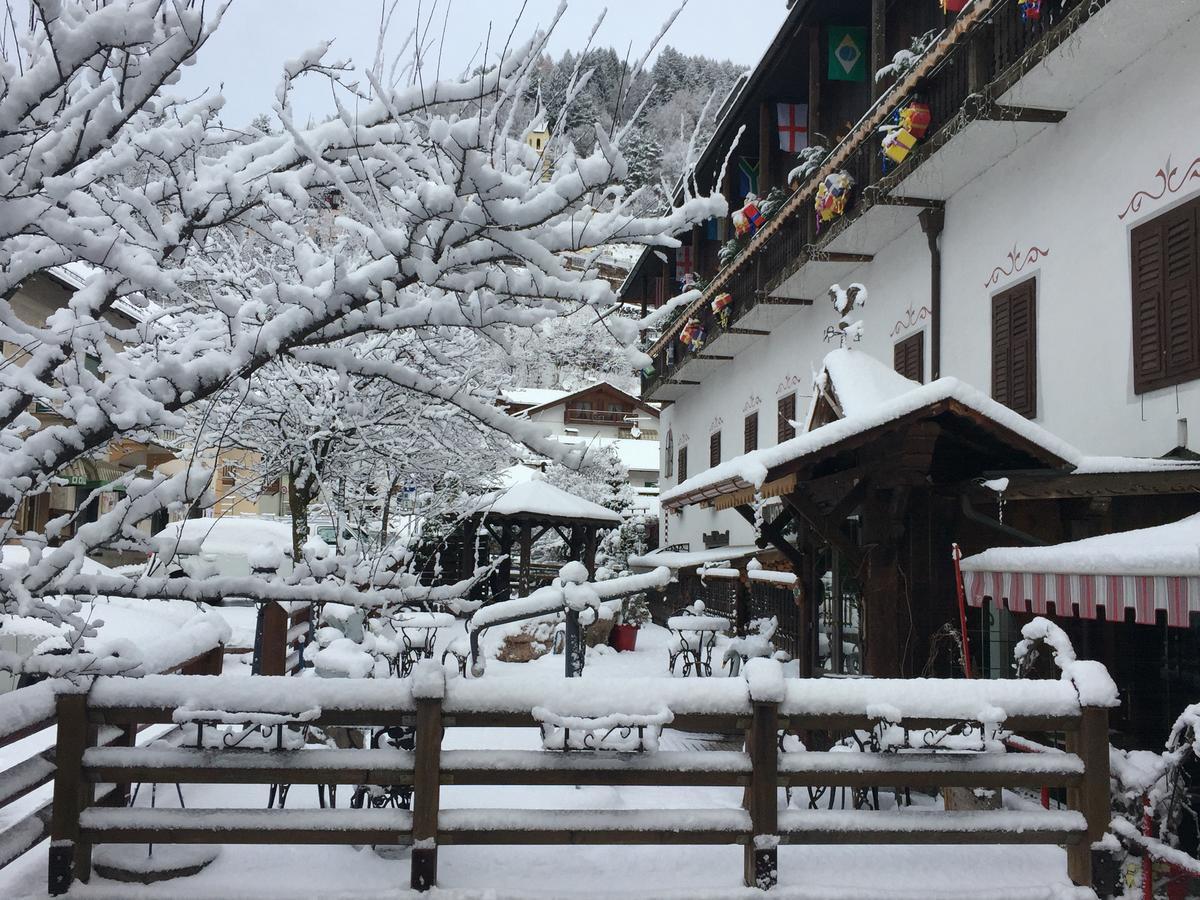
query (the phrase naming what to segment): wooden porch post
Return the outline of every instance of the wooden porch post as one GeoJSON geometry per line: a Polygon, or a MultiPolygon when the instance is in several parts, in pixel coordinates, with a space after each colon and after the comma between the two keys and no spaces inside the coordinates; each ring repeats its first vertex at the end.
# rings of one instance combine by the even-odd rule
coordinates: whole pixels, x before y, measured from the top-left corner
{"type": "Polygon", "coordinates": [[[773,185],[774,173],[774,163],[776,136],[776,123],[772,102],[764,101],[760,108],[759,137],[759,175],[758,194],[760,198],[765,198],[773,185]]]}
{"type": "Polygon", "coordinates": [[[864,503],[862,528],[866,555],[866,573],[863,583],[863,600],[865,624],[865,660],[864,673],[877,677],[902,677],[902,663],[900,649],[906,629],[901,624],[899,611],[901,586],[898,569],[897,539],[891,516],[893,508],[891,491],[870,491],[864,503]]]}
{"type": "Polygon", "coordinates": [[[1110,822],[1108,712],[1105,708],[1083,707],[1078,730],[1066,733],[1066,752],[1077,754],[1084,763],[1085,778],[1078,788],[1068,788],[1068,806],[1082,812],[1087,822],[1087,832],[1078,843],[1067,847],[1068,875],[1075,885],[1093,887],[1093,843],[1102,840],[1110,822]]]}
{"type": "Polygon", "coordinates": [[[597,538],[597,527],[594,525],[586,525],[584,534],[583,561],[588,572],[589,580],[594,579],[596,570],[597,538]]]}
{"type": "Polygon", "coordinates": [[[499,567],[499,599],[507,600],[512,598],[512,553],[514,541],[514,531],[515,527],[506,522],[501,527],[501,552],[504,558],[499,567]]]}
{"type": "Polygon", "coordinates": [[[532,542],[532,533],[530,524],[526,522],[520,526],[520,547],[519,578],[520,592],[521,596],[528,596],[531,588],[531,579],[530,575],[532,542]]]}
{"type": "Polygon", "coordinates": [[[255,658],[252,670],[255,675],[284,675],[287,651],[288,612],[277,602],[269,601],[260,605],[257,618],[255,658]]]}
{"type": "Polygon", "coordinates": [[[820,132],[822,123],[820,115],[822,76],[821,61],[822,55],[820,26],[812,26],[808,28],[809,46],[809,67],[808,78],[809,84],[808,97],[809,119],[808,123],[810,144],[816,144],[816,135],[820,132]]]}

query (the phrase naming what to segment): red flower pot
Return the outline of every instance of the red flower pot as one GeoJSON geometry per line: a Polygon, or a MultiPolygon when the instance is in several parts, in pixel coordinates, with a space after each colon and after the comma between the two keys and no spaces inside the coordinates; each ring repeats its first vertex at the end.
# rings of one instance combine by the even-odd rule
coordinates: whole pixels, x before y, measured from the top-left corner
{"type": "Polygon", "coordinates": [[[617,651],[635,651],[638,630],[638,627],[634,625],[622,624],[618,624],[613,627],[610,637],[610,643],[617,651]]]}

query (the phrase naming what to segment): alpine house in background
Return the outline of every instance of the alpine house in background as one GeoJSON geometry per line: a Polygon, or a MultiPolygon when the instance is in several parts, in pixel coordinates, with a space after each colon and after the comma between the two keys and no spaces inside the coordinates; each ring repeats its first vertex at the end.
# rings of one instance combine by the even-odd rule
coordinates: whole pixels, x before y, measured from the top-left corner
{"type": "MultiPolygon", "coordinates": [[[[646,252],[623,285],[624,299],[653,308],[678,295],[647,334],[643,399],[662,405],[662,544],[681,571],[713,559],[796,572],[795,609],[778,610],[784,639],[812,674],[921,675],[970,665],[976,675],[1006,676],[1021,623],[1036,611],[1055,615],[1087,655],[1102,659],[1125,690],[1116,730],[1156,741],[1200,683],[1200,651],[1191,599],[1171,600],[1138,583],[1098,604],[1066,594],[1031,596],[994,578],[967,577],[973,596],[963,598],[951,551],[1065,542],[1175,521],[1200,510],[1195,424],[1200,422],[1200,101],[1193,87],[1200,39],[1200,0],[975,0],[945,13],[935,0],[798,0],[761,61],[730,99],[690,178],[727,194],[734,216],[685,231],[675,255],[646,252]],[[964,620],[971,647],[965,660],[957,638],[964,620]]],[[[684,578],[680,582],[719,606],[715,582],[684,578]]]]}

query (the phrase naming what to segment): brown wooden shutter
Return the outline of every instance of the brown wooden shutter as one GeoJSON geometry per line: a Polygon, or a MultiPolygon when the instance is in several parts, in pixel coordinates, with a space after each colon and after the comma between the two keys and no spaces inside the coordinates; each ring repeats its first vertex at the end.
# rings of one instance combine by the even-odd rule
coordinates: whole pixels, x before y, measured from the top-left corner
{"type": "Polygon", "coordinates": [[[1200,376],[1200,200],[1193,200],[1133,229],[1131,236],[1132,324],[1135,393],[1139,393],[1184,382],[1200,376]]]}
{"type": "Polygon", "coordinates": [[[903,376],[919,383],[924,383],[924,332],[920,332],[905,339],[894,345],[894,369],[903,376]]]}
{"type": "Polygon", "coordinates": [[[709,462],[710,468],[719,465],[721,461],[721,432],[717,431],[710,435],[709,458],[709,462]]]}
{"type": "Polygon", "coordinates": [[[1036,279],[1029,279],[993,297],[992,312],[992,398],[1031,419],[1036,416],[1036,279]]]}
{"type": "Polygon", "coordinates": [[[678,481],[683,483],[687,478],[687,446],[682,446],[678,452],[678,462],[677,466],[678,474],[678,481]]]}
{"type": "Polygon", "coordinates": [[[744,422],[744,452],[749,452],[757,449],[758,445],[758,412],[753,412],[746,416],[744,422]]]}
{"type": "Polygon", "coordinates": [[[778,399],[778,413],[777,436],[779,443],[795,437],[795,427],[791,424],[796,418],[796,398],[794,393],[778,399]]]}

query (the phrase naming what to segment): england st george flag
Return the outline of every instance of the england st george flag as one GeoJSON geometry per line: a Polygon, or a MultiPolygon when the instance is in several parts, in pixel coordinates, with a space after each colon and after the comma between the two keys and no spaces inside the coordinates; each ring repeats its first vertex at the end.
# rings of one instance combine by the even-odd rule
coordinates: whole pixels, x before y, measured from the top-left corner
{"type": "Polygon", "coordinates": [[[828,76],[829,80],[862,81],[866,79],[867,57],[867,31],[866,27],[830,26],[828,30],[828,41],[829,55],[828,76]]]}
{"type": "Polygon", "coordinates": [[[808,146],[807,122],[808,118],[808,104],[777,103],[777,119],[779,138],[779,146],[782,151],[794,154],[799,152],[808,146]]]}

